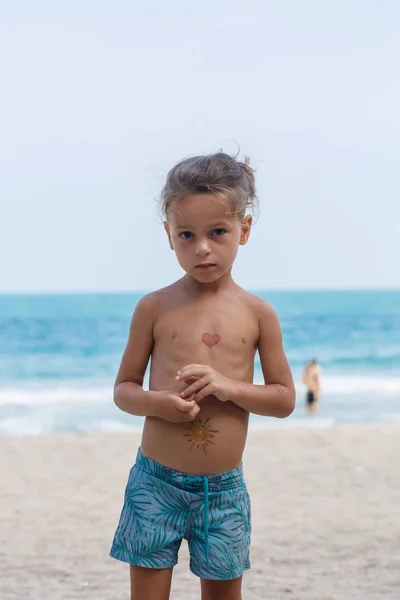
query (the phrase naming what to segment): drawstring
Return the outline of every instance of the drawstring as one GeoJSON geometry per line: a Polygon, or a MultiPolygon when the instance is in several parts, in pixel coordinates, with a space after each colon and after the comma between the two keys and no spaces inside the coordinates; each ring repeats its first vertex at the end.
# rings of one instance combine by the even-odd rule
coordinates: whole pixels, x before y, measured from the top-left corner
{"type": "Polygon", "coordinates": [[[205,544],[205,555],[207,565],[208,563],[208,552],[209,548],[208,539],[208,499],[209,501],[208,494],[209,494],[208,487],[208,477],[203,477],[204,497],[204,522],[205,544]]]}
{"type": "Polygon", "coordinates": [[[208,564],[209,552],[209,488],[209,476],[194,476],[184,475],[182,482],[184,487],[188,485],[199,485],[201,479],[203,483],[204,501],[203,517],[204,525],[205,554],[206,565],[208,564]]]}

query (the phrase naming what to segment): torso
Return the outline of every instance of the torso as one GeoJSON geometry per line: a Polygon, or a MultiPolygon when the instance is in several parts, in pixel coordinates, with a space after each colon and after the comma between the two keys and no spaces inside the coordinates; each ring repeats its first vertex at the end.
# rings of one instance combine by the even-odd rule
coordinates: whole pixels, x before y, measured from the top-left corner
{"type": "MultiPolygon", "coordinates": [[[[254,359],[259,333],[258,320],[254,310],[252,295],[236,286],[231,290],[199,299],[188,297],[184,291],[167,288],[158,292],[159,311],[154,327],[154,342],[151,359],[149,388],[153,390],[182,391],[186,386],[176,382],[175,377],[179,369],[191,363],[209,365],[222,374],[230,378],[247,382],[253,382],[254,359]],[[202,340],[204,334],[210,335],[206,339],[209,343],[216,342],[211,347],[202,340]]],[[[146,417],[141,447],[144,454],[155,461],[174,469],[198,475],[222,472],[240,465],[247,434],[248,413],[231,402],[222,402],[213,396],[209,396],[200,402],[200,413],[194,423],[174,423],[153,417],[146,417]]]]}
{"type": "Polygon", "coordinates": [[[320,373],[321,371],[319,365],[309,365],[303,378],[303,382],[307,387],[309,392],[313,393],[318,400],[320,393],[320,373]]]}

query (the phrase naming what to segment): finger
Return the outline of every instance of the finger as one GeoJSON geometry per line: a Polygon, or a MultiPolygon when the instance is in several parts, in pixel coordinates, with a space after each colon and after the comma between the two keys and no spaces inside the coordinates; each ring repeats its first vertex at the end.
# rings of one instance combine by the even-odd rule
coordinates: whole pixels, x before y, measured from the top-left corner
{"type": "Polygon", "coordinates": [[[181,394],[182,398],[187,398],[196,393],[209,383],[209,376],[205,376],[197,380],[185,389],[181,394]]]}
{"type": "Polygon", "coordinates": [[[199,402],[207,396],[215,393],[215,387],[213,383],[210,383],[204,387],[195,395],[195,400],[197,404],[199,402]]]}
{"type": "Polygon", "coordinates": [[[180,372],[186,369],[193,368],[203,367],[207,365],[202,364],[192,363],[187,365],[186,365],[179,370],[178,372],[180,372]]]}
{"type": "Polygon", "coordinates": [[[209,369],[209,367],[202,365],[189,365],[178,371],[175,379],[179,381],[186,380],[192,378],[198,378],[203,376],[209,369]]]}
{"type": "Polygon", "coordinates": [[[199,413],[200,412],[200,408],[196,403],[195,407],[190,411],[191,412],[185,413],[185,420],[190,421],[194,421],[199,413]]]}
{"type": "Polygon", "coordinates": [[[188,412],[192,409],[194,408],[195,404],[196,404],[194,400],[186,400],[179,398],[178,399],[176,405],[176,409],[183,412],[188,412]]]}
{"type": "Polygon", "coordinates": [[[186,365],[177,371],[177,375],[181,374],[181,373],[186,371],[190,369],[196,369],[204,367],[204,365],[198,364],[193,364],[195,363],[187,365],[186,365]]]}
{"type": "Polygon", "coordinates": [[[199,377],[190,377],[184,380],[186,381],[184,383],[188,385],[201,378],[199,377]]]}

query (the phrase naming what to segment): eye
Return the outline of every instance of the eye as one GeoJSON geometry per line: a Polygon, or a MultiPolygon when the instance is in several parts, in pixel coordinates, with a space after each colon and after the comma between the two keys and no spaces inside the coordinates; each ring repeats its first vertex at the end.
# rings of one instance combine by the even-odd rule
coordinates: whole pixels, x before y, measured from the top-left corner
{"type": "Polygon", "coordinates": [[[193,236],[193,234],[192,233],[188,231],[184,231],[179,234],[179,236],[181,239],[188,240],[192,238],[193,236]]]}
{"type": "Polygon", "coordinates": [[[217,228],[212,231],[212,235],[217,237],[221,236],[227,232],[226,229],[222,228],[217,228]]]}

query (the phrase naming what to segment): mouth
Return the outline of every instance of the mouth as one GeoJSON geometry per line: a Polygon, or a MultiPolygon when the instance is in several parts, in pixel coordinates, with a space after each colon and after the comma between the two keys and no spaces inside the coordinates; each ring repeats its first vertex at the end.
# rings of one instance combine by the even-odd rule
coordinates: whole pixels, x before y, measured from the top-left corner
{"type": "Polygon", "coordinates": [[[212,269],[216,267],[216,264],[214,263],[201,263],[197,265],[196,264],[195,268],[202,271],[207,271],[212,269]]]}

